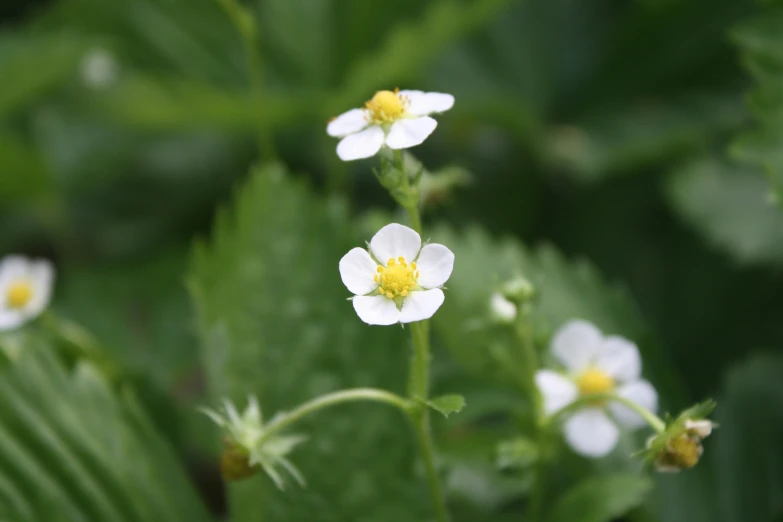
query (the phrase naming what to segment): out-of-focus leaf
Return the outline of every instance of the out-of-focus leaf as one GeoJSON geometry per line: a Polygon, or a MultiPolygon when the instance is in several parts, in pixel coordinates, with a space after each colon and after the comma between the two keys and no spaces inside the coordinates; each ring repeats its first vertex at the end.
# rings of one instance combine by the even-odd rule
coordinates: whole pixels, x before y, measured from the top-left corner
{"type": "Polygon", "coordinates": [[[51,187],[49,175],[43,160],[35,148],[25,143],[17,136],[10,132],[0,132],[0,170],[3,174],[0,178],[0,201],[14,202],[24,198],[39,195],[51,187]]]}
{"type": "Polygon", "coordinates": [[[732,153],[739,158],[759,166],[768,174],[779,205],[783,205],[783,124],[783,96],[779,95],[783,87],[783,7],[770,6],[764,13],[739,25],[732,34],[734,40],[740,48],[746,68],[752,73],[756,80],[757,86],[750,96],[750,107],[758,122],[757,128],[741,135],[732,146],[732,153]]]}
{"type": "Polygon", "coordinates": [[[178,520],[209,521],[209,517],[170,449],[156,432],[131,395],[116,397],[98,373],[86,363],[81,363],[71,372],[65,371],[53,355],[52,347],[39,339],[28,336],[25,349],[19,359],[3,369],[0,381],[0,505],[10,520],[54,520],[109,522],[152,520],[178,520]]]}
{"type": "Polygon", "coordinates": [[[704,442],[705,450],[704,458],[714,464],[718,503],[719,522],[778,521],[783,514],[783,456],[780,449],[780,441],[783,437],[783,381],[780,377],[783,373],[783,358],[779,355],[768,354],[755,356],[738,365],[729,372],[714,416],[720,427],[704,442]]]}
{"type": "Polygon", "coordinates": [[[416,78],[424,66],[446,47],[472,30],[493,19],[505,7],[510,4],[510,0],[472,0],[468,2],[457,2],[453,0],[438,0],[427,5],[427,9],[416,22],[401,24],[394,28],[380,49],[359,60],[347,74],[341,88],[330,105],[330,109],[336,112],[356,105],[357,100],[365,100],[373,90],[380,87],[388,89],[396,82],[407,82],[416,78]]]}
{"type": "Polygon", "coordinates": [[[708,143],[717,136],[737,128],[745,116],[736,91],[726,94],[704,93],[673,100],[655,101],[609,110],[605,110],[572,125],[557,127],[551,134],[548,145],[549,153],[553,161],[567,166],[575,171],[578,181],[591,182],[601,181],[612,175],[633,170],[675,156],[684,154],[708,143]]]}
{"type": "Polygon", "coordinates": [[[5,34],[0,43],[0,116],[4,116],[12,111],[20,109],[53,88],[59,86],[75,70],[84,49],[84,44],[73,38],[66,36],[59,37],[38,35],[29,37],[5,34]]]}
{"type": "MultiPolygon", "coordinates": [[[[210,244],[201,244],[195,254],[190,284],[197,305],[204,363],[213,397],[241,401],[249,394],[256,394],[267,416],[293,407],[320,394],[351,386],[372,386],[398,391],[404,389],[409,347],[403,329],[366,326],[356,317],[336,269],[339,260],[349,249],[362,243],[351,234],[352,224],[343,206],[333,201],[318,201],[303,185],[292,180],[280,166],[270,166],[256,171],[241,191],[233,211],[220,213],[210,244]]],[[[377,404],[355,404],[330,409],[296,426],[296,432],[310,435],[311,440],[289,456],[308,482],[307,489],[290,488],[282,495],[262,477],[230,488],[232,520],[312,520],[314,511],[322,521],[364,520],[373,521],[425,520],[430,514],[426,485],[415,472],[415,453],[407,424],[399,412],[377,404]]]]}
{"type": "Polygon", "coordinates": [[[625,514],[630,510],[642,504],[647,494],[652,489],[652,483],[648,478],[630,474],[619,474],[587,479],[566,492],[552,508],[552,512],[548,519],[549,522],[610,522],[625,514]]]}
{"type": "Polygon", "coordinates": [[[711,242],[742,263],[755,264],[776,264],[783,261],[783,217],[770,200],[768,183],[761,174],[748,167],[739,166],[714,158],[701,158],[693,161],[672,173],[668,180],[667,187],[668,196],[675,210],[687,222],[711,242]]]}

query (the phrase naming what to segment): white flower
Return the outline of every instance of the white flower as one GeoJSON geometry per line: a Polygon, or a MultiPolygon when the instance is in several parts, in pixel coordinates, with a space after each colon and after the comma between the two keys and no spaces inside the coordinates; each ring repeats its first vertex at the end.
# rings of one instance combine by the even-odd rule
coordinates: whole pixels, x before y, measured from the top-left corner
{"type": "Polygon", "coordinates": [[[113,54],[107,50],[102,48],[95,48],[87,52],[82,59],[80,66],[80,72],[82,80],[87,87],[98,90],[104,89],[110,86],[116,81],[119,70],[119,66],[113,54]]]}
{"type": "Polygon", "coordinates": [[[401,91],[378,91],[364,107],[350,110],[333,119],[327,126],[327,132],[330,136],[342,138],[337,147],[337,154],[344,162],[374,156],[384,144],[392,149],[406,149],[420,144],[435,130],[437,123],[429,114],[443,112],[451,108],[454,103],[454,97],[449,94],[411,90],[401,91]]]}
{"type": "MultiPolygon", "coordinates": [[[[208,416],[225,431],[226,436],[224,452],[221,461],[221,470],[225,480],[239,480],[253,475],[259,468],[265,471],[279,489],[284,490],[284,481],[278,470],[278,466],[286,470],[303,487],[305,482],[301,474],[287,458],[293,448],[305,441],[306,437],[299,435],[267,435],[259,405],[255,397],[250,396],[245,411],[240,415],[234,405],[225,399],[223,411],[219,412],[208,408],[201,408],[202,413],[208,416]]],[[[274,424],[279,417],[275,415],[268,424],[274,424]]]]}
{"type": "MultiPolygon", "coordinates": [[[[637,346],[624,338],[615,336],[604,336],[593,324],[581,320],[575,320],[566,324],[555,333],[551,345],[552,354],[565,366],[565,375],[551,370],[537,371],[535,378],[538,387],[542,394],[546,413],[550,414],[569,404],[581,395],[612,392],[653,412],[657,410],[657,393],[650,383],[641,379],[641,359],[637,346]]],[[[579,454],[590,457],[601,457],[611,452],[619,438],[619,429],[608,413],[621,425],[630,428],[637,428],[646,424],[640,416],[624,405],[614,402],[609,404],[595,404],[575,413],[565,422],[564,431],[567,442],[579,454]]]]}
{"type": "Polygon", "coordinates": [[[492,319],[500,323],[511,323],[516,319],[518,311],[516,305],[507,299],[499,292],[494,292],[490,298],[490,315],[492,319]]]}
{"type": "Polygon", "coordinates": [[[54,269],[50,262],[43,260],[30,260],[24,257],[16,255],[11,255],[0,260],[0,331],[14,329],[39,315],[49,303],[54,279],[54,269]]]}
{"type": "Polygon", "coordinates": [[[343,284],[356,296],[352,298],[354,308],[361,320],[370,325],[389,325],[397,323],[407,323],[429,319],[444,302],[444,293],[440,288],[448,279],[453,269],[454,255],[447,247],[439,244],[427,244],[422,248],[420,235],[408,227],[398,224],[389,224],[376,233],[369,244],[369,251],[358,247],[351,250],[340,260],[339,268],[343,284]]]}

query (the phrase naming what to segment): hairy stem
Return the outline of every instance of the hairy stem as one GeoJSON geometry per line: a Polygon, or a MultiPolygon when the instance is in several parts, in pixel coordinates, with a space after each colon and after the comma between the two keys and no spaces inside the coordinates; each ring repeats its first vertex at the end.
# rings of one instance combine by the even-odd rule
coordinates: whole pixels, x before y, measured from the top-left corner
{"type": "Polygon", "coordinates": [[[405,415],[410,415],[411,403],[404,398],[390,392],[378,389],[368,388],[355,388],[331,393],[318,397],[302,404],[293,410],[267,425],[264,431],[264,438],[267,438],[289,427],[305,417],[320,410],[342,403],[361,401],[371,401],[389,404],[401,410],[405,415]]]}

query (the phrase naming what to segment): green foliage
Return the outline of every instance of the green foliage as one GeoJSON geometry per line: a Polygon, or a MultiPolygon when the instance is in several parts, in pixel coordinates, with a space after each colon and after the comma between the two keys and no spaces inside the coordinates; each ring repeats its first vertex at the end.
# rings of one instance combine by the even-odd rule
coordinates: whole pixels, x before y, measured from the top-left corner
{"type": "Polygon", "coordinates": [[[699,231],[701,235],[740,262],[748,264],[779,264],[783,259],[783,217],[770,201],[768,183],[761,174],[746,166],[740,166],[715,158],[707,157],[693,160],[671,174],[667,186],[669,198],[674,208],[690,226],[699,231]]]}
{"type": "Polygon", "coordinates": [[[764,13],[739,25],[732,33],[733,38],[740,48],[745,66],[749,70],[757,84],[749,97],[749,106],[758,123],[755,129],[742,135],[734,144],[732,148],[734,155],[760,167],[768,174],[779,203],[783,197],[783,157],[780,152],[783,144],[783,98],[780,94],[783,80],[783,9],[770,5],[764,13]]]}
{"type": "Polygon", "coordinates": [[[447,418],[454,413],[459,413],[465,406],[465,400],[463,396],[454,394],[444,395],[423,402],[429,407],[440,413],[447,418]]]}
{"type": "Polygon", "coordinates": [[[630,474],[617,474],[587,479],[566,492],[554,506],[548,522],[610,522],[625,514],[632,509],[641,505],[652,487],[652,483],[648,478],[630,474]]]}
{"type": "Polygon", "coordinates": [[[72,370],[65,370],[52,352],[52,346],[41,338],[30,334],[18,359],[3,367],[0,382],[0,463],[0,514],[7,519],[32,522],[42,520],[67,521],[135,522],[145,520],[180,520],[207,521],[209,517],[181,469],[180,464],[150,422],[129,389],[118,396],[90,364],[80,363],[72,370]]]}
{"type": "MultiPolygon", "coordinates": [[[[248,393],[255,394],[267,416],[326,392],[353,386],[371,386],[401,391],[404,385],[409,346],[400,327],[369,327],[356,318],[337,269],[339,258],[362,240],[353,236],[344,206],[335,200],[321,201],[311,195],[305,185],[290,178],[281,166],[272,165],[256,171],[240,192],[234,210],[221,213],[210,243],[198,246],[189,283],[198,307],[198,324],[202,337],[203,360],[214,401],[225,396],[240,402],[248,393]]],[[[273,491],[262,478],[231,488],[232,520],[312,520],[313,510],[318,509],[319,520],[332,521],[360,518],[373,521],[422,520],[430,513],[423,480],[415,471],[415,454],[408,427],[398,412],[374,403],[336,407],[298,425],[296,431],[313,437],[290,457],[308,483],[307,489],[290,488],[284,495],[273,491]]]]}

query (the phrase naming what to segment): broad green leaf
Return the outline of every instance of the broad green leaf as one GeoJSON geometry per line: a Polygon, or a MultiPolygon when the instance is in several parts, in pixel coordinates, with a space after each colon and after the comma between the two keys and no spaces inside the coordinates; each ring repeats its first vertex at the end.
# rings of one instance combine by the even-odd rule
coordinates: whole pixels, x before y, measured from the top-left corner
{"type": "Polygon", "coordinates": [[[459,413],[465,406],[465,399],[463,396],[455,394],[451,394],[438,397],[423,402],[429,407],[437,411],[447,418],[454,413],[459,413]]]}
{"type": "Polygon", "coordinates": [[[716,158],[707,157],[693,160],[671,174],[667,183],[667,191],[671,204],[680,217],[710,242],[740,262],[748,264],[779,264],[783,259],[783,216],[769,199],[769,184],[762,174],[749,167],[736,165],[716,158]]]}
{"type": "MultiPolygon", "coordinates": [[[[352,232],[353,224],[341,202],[316,199],[305,185],[292,179],[279,165],[256,170],[241,190],[233,209],[220,213],[210,241],[197,247],[189,282],[197,307],[203,359],[213,400],[225,397],[242,403],[249,393],[257,395],[266,417],[327,392],[354,386],[372,386],[403,393],[410,347],[404,330],[398,327],[372,327],[361,322],[355,314],[339,276],[338,263],[343,254],[369,237],[357,238],[352,232]]],[[[311,438],[288,457],[307,480],[307,490],[291,484],[282,494],[262,476],[229,487],[232,520],[240,522],[262,520],[311,521],[315,512],[322,521],[366,520],[371,521],[427,520],[431,513],[425,482],[416,472],[416,456],[409,429],[401,413],[384,405],[362,403],[335,407],[306,419],[293,430],[311,438]]]]}
{"type": "Polygon", "coordinates": [[[565,493],[553,507],[547,522],[610,522],[624,515],[632,509],[641,505],[652,488],[652,483],[648,478],[630,474],[617,474],[600,477],[588,478],[565,493]]]}
{"type": "Polygon", "coordinates": [[[119,397],[89,363],[80,363],[72,370],[66,370],[54,356],[53,347],[38,336],[26,336],[24,350],[18,359],[2,368],[0,384],[0,512],[12,520],[56,520],[110,522],[156,520],[181,520],[206,521],[210,519],[173,453],[153,427],[131,393],[127,391],[119,397]]]}

